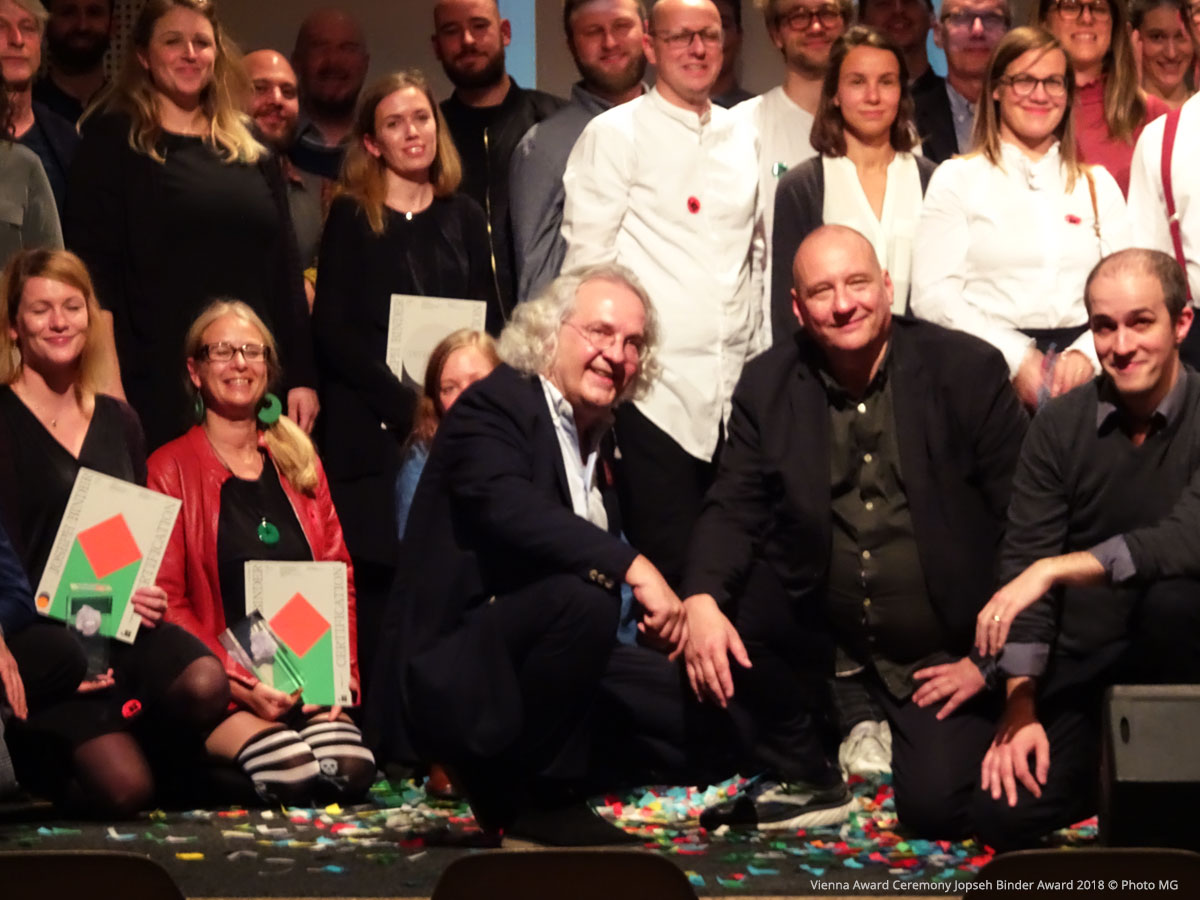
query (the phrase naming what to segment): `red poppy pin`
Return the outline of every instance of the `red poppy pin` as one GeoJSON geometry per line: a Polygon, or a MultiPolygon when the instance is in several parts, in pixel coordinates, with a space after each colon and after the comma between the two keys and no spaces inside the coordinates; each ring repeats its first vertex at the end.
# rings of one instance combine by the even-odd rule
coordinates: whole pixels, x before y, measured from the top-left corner
{"type": "Polygon", "coordinates": [[[1069,214],[1065,217],[1068,224],[1077,225],[1081,224],[1082,221],[1081,218],[1073,214],[1069,214]]]}
{"type": "Polygon", "coordinates": [[[142,708],[140,701],[136,699],[131,699],[124,703],[121,709],[123,717],[127,720],[135,718],[141,712],[142,708]]]}
{"type": "Polygon", "coordinates": [[[687,206],[690,213],[695,214],[699,213],[701,206],[699,199],[694,196],[690,196],[687,201],[687,206]]]}

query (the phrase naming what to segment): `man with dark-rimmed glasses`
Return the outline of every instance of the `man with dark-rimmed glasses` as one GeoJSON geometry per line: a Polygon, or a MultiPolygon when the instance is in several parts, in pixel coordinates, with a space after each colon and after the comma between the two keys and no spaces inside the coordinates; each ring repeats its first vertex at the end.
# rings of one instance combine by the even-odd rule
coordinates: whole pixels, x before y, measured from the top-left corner
{"type": "Polygon", "coordinates": [[[673,583],[679,577],[691,529],[712,476],[732,393],[744,362],[762,346],[758,276],[761,254],[755,133],[709,99],[723,59],[723,33],[718,10],[710,0],[660,0],[652,9],[644,49],[659,75],[652,91],[599,115],[588,124],[570,155],[563,179],[565,195],[562,233],[567,245],[562,272],[615,261],[631,269],[648,289],[663,321],[662,378],[640,399],[619,408],[615,428],[623,473],[621,498],[627,535],[673,583]]]}
{"type": "Polygon", "coordinates": [[[944,79],[929,71],[914,83],[913,90],[918,127],[923,139],[923,150],[926,157],[939,162],[971,149],[973,124],[988,60],[994,48],[1011,26],[1011,13],[1006,0],[944,0],[933,33],[935,43],[946,53],[947,75],[944,79]]]}

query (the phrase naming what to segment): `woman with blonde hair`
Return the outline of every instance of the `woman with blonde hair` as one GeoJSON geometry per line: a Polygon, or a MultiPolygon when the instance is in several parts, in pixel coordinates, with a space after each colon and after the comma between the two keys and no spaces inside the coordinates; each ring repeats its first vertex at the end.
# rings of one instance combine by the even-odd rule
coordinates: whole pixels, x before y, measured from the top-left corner
{"type": "Polygon", "coordinates": [[[1169,110],[1164,101],[1141,90],[1127,20],[1125,0],[1039,0],[1032,21],[1056,37],[1070,60],[1075,84],[1070,106],[1081,160],[1089,164],[1104,166],[1117,182],[1123,194],[1127,193],[1134,145],[1144,125],[1169,110]]]}
{"type": "Polygon", "coordinates": [[[440,422],[463,391],[473,383],[487,376],[501,361],[493,338],[485,332],[461,328],[447,336],[432,351],[426,369],[422,390],[397,483],[397,517],[399,535],[402,539],[418,481],[440,422]]]}
{"type": "Polygon", "coordinates": [[[71,170],[69,200],[64,216],[65,241],[90,265],[101,300],[113,313],[117,350],[125,394],[141,417],[152,449],[183,432],[183,394],[176,380],[161,375],[178,367],[177,353],[189,324],[214,296],[239,296],[278,331],[286,377],[288,410],[308,430],[317,410],[309,318],[281,168],[255,136],[240,105],[248,86],[238,52],[220,26],[213,0],[149,0],[135,21],[131,46],[118,77],[82,120],[84,138],[71,170]]]}
{"type": "MultiPolygon", "coordinates": [[[[186,750],[199,757],[201,736],[218,721],[229,694],[218,662],[199,641],[175,626],[160,624],[168,600],[163,589],[139,588],[131,598],[143,621],[134,644],[108,642],[110,670],[96,672],[80,684],[88,665],[67,629],[49,622],[34,623],[8,642],[23,678],[41,690],[28,690],[28,718],[14,723],[9,736],[19,778],[29,788],[96,813],[129,816],[150,802],[160,776],[187,770],[186,750]],[[185,740],[180,752],[150,753],[145,738],[170,733],[185,740]],[[48,682],[60,684],[53,700],[32,701],[48,682]]],[[[97,391],[105,382],[106,332],[87,269],[76,255],[58,249],[20,251],[9,263],[0,286],[0,513],[29,582],[36,585],[45,567],[76,478],[83,466],[134,483],[146,482],[144,444],[136,414],[125,403],[97,391]]]]}
{"type": "Polygon", "coordinates": [[[1077,150],[1070,110],[1077,88],[1070,58],[1057,38],[1040,28],[1020,27],[1007,34],[994,49],[986,74],[975,124],[973,153],[944,162],[935,172],[927,192],[915,248],[912,304],[913,314],[977,336],[999,348],[1008,363],[1015,390],[1029,409],[1090,379],[1099,371],[1083,299],[1086,276],[1100,258],[1128,245],[1128,227],[1124,199],[1111,174],[1102,167],[1083,163],[1077,150]]]}
{"type": "MultiPolygon", "coordinates": [[[[283,414],[281,401],[267,390],[280,377],[277,346],[268,328],[245,302],[219,300],[200,313],[186,336],[187,375],[195,426],[161,448],[150,457],[148,486],[183,501],[180,514],[166,549],[157,581],[168,597],[167,619],[195,634],[224,663],[234,704],[206,740],[213,756],[238,763],[263,801],[292,805],[362,798],[374,778],[375,764],[356,727],[341,711],[299,706],[293,696],[262,683],[231,660],[217,639],[227,626],[246,618],[244,563],[250,560],[349,562],[341,528],[315,448],[305,432],[283,414]]],[[[351,689],[358,694],[354,578],[348,569],[351,689]]]]}
{"type": "MultiPolygon", "coordinates": [[[[415,378],[405,383],[386,362],[391,297],[396,294],[482,300],[488,304],[488,331],[497,330],[500,324],[484,211],[458,189],[462,175],[459,156],[426,81],[418,71],[391,74],[367,88],[361,98],[336,197],[330,209],[321,244],[313,318],[322,387],[321,445],[334,497],[346,523],[346,539],[359,576],[359,595],[364,637],[378,633],[373,624],[390,593],[397,550],[396,484],[404,441],[411,430],[416,399],[415,378]]],[[[363,643],[364,672],[370,673],[371,643],[363,643]]]]}

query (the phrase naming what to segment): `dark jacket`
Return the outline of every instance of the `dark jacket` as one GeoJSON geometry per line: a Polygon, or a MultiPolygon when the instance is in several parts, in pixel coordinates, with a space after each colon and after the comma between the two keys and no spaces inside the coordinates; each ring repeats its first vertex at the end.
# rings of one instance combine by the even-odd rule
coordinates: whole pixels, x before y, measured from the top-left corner
{"type": "Polygon", "coordinates": [[[386,613],[367,716],[368,732],[385,759],[413,759],[415,750],[460,745],[476,756],[497,750],[520,722],[520,698],[506,648],[498,635],[481,627],[480,618],[468,615],[473,609],[554,576],[574,577],[612,593],[616,603],[623,578],[637,553],[621,539],[613,489],[603,485],[610,531],[603,531],[574,513],[561,451],[541,382],[503,365],[461,394],[439,428],[415,496],[400,554],[397,580],[386,613]]]}
{"type": "MultiPolygon", "coordinates": [[[[163,310],[194,308],[196,313],[218,296],[233,296],[250,304],[274,332],[284,369],[281,394],[296,386],[317,387],[311,329],[298,252],[281,167],[267,155],[255,166],[264,181],[275,216],[274,240],[253,253],[253,271],[233,271],[229,260],[211,259],[211,271],[190,272],[175,260],[198,253],[195,245],[182,250],[165,237],[164,217],[171,215],[172,179],[169,167],[132,148],[129,143],[130,120],[125,114],[105,113],[84,121],[84,138],[71,168],[69,200],[63,222],[64,242],[87,263],[101,304],[112,311],[118,355],[127,394],[143,420],[149,445],[155,448],[181,433],[183,406],[181,383],[183,333],[190,322],[178,323],[179,316],[163,310]],[[224,282],[219,289],[202,295],[196,284],[224,282]],[[250,296],[237,286],[253,283],[261,288],[261,296],[250,296]],[[162,333],[164,320],[179,328],[179,334],[162,333]]],[[[212,216],[194,227],[214,231],[211,220],[224,214],[220,229],[237,229],[236,196],[212,199],[212,216]]]]}
{"type": "MultiPolygon", "coordinates": [[[[774,344],[789,343],[798,326],[792,307],[790,291],[793,285],[792,262],[798,247],[807,235],[823,225],[824,191],[824,171],[821,155],[809,159],[786,172],[780,180],[776,191],[772,246],[771,323],[774,344]]],[[[916,159],[923,195],[937,165],[917,155],[916,159]]]]}
{"type": "MultiPolygon", "coordinates": [[[[1028,422],[999,353],[978,338],[900,316],[893,319],[889,368],[902,474],[930,600],[951,641],[948,652],[966,654],[973,640],[976,614],[992,594],[1011,480],[1028,422]]],[[[773,569],[794,603],[807,612],[823,607],[832,548],[828,396],[817,370],[818,349],[803,333],[748,363],[733,397],[733,412],[717,478],[693,533],[681,596],[708,592],[724,607],[740,596],[753,561],[761,557],[773,569]]]]}
{"type": "Polygon", "coordinates": [[[501,307],[507,319],[516,303],[516,269],[509,219],[509,170],[511,158],[518,143],[531,126],[545,119],[567,104],[564,99],[539,91],[520,88],[514,80],[506,97],[497,107],[473,108],[461,102],[456,93],[441,103],[441,109],[463,162],[462,191],[477,201],[489,218],[494,271],[501,307]]]}
{"type": "Polygon", "coordinates": [[[922,141],[922,148],[925,158],[935,163],[940,163],[965,150],[958,147],[958,139],[949,98],[946,92],[945,79],[929,69],[911,85],[918,133],[922,141]]]}

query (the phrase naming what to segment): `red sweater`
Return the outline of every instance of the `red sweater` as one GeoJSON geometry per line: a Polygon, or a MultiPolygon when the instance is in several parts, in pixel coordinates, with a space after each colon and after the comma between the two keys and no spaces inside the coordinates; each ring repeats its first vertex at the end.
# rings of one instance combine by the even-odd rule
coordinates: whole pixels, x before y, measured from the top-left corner
{"type": "Polygon", "coordinates": [[[1169,106],[1160,98],[1150,95],[1145,95],[1147,110],[1146,116],[1128,143],[1111,137],[1104,114],[1104,91],[1106,79],[1102,77],[1077,90],[1075,99],[1074,126],[1077,145],[1083,162],[1094,165],[1100,165],[1107,169],[1117,182],[1123,194],[1128,195],[1132,155],[1136,141],[1146,124],[1169,111],[1169,106]]]}
{"type": "MultiPolygon", "coordinates": [[[[203,640],[235,679],[251,686],[255,679],[230,659],[217,638],[227,626],[221,597],[217,548],[221,486],[231,475],[212,448],[202,428],[197,426],[157,450],[148,461],[148,487],[182,500],[181,511],[164,554],[156,583],[168,594],[169,605],[165,617],[203,640]]],[[[312,560],[345,562],[348,568],[348,613],[352,677],[358,681],[356,610],[353,571],[323,469],[318,461],[319,482],[311,495],[299,491],[280,473],[280,483],[293,508],[312,551],[312,560]]],[[[260,432],[260,447],[267,449],[260,432]]]]}

